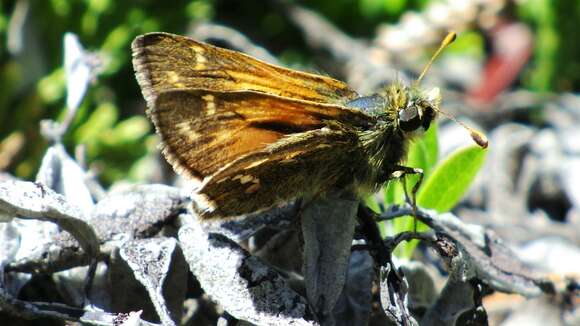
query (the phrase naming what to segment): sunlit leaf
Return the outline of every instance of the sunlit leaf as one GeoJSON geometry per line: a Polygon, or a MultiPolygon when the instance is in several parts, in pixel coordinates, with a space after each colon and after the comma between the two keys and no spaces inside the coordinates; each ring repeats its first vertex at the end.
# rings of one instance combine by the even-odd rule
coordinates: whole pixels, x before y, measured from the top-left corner
{"type": "Polygon", "coordinates": [[[65,82],[64,69],[60,68],[57,68],[50,74],[40,80],[37,85],[37,89],[40,96],[45,103],[52,103],[62,98],[64,94],[65,90],[65,82]]]}
{"type": "Polygon", "coordinates": [[[433,209],[439,212],[444,212],[453,208],[459,201],[468,189],[484,162],[487,152],[486,150],[474,145],[457,151],[439,165],[419,192],[418,199],[418,205],[425,208],[433,209]]]}
{"type": "Polygon", "coordinates": [[[118,116],[117,108],[111,103],[107,102],[98,106],[94,112],[92,113],[87,121],[75,131],[75,139],[78,144],[85,144],[89,145],[89,151],[91,146],[97,143],[100,137],[107,134],[117,120],[118,116]]]}
{"type": "Polygon", "coordinates": [[[438,151],[437,128],[435,123],[422,137],[413,141],[410,146],[406,165],[412,167],[421,168],[424,174],[424,178],[427,179],[431,172],[432,168],[436,165],[438,158],[438,151]]]}
{"type": "MultiPolygon", "coordinates": [[[[468,189],[481,167],[485,160],[487,151],[477,146],[470,146],[455,152],[435,169],[430,177],[419,191],[417,202],[419,207],[433,209],[439,212],[443,212],[448,211],[456,205],[468,189]]],[[[396,252],[398,257],[410,258],[419,242],[417,241],[410,241],[399,246],[396,252]]],[[[415,227],[417,232],[427,231],[428,227],[421,223],[407,219],[403,223],[403,230],[409,230],[415,227]],[[416,227],[413,223],[417,223],[416,227]]]]}

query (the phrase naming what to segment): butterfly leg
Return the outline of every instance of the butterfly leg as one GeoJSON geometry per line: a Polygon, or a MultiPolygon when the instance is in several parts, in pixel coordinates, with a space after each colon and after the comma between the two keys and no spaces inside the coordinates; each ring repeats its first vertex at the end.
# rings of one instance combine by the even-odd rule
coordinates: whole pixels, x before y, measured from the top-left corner
{"type": "Polygon", "coordinates": [[[419,168],[415,168],[398,165],[394,167],[394,171],[391,175],[393,177],[401,180],[406,201],[408,203],[412,206],[414,220],[413,229],[416,234],[417,222],[416,215],[417,209],[417,205],[416,201],[417,193],[422,183],[424,175],[423,170],[419,168]],[[419,178],[411,190],[411,195],[410,197],[407,189],[406,178],[407,175],[418,175],[419,178]]]}

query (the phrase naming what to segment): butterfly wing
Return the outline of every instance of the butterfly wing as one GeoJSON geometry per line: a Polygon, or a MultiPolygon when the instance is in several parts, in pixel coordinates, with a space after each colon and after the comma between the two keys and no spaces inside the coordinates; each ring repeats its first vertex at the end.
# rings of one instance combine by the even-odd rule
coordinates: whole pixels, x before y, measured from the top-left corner
{"type": "Polygon", "coordinates": [[[188,176],[199,183],[195,201],[201,217],[206,219],[230,217],[256,212],[314,191],[329,190],[320,188],[352,183],[354,170],[365,158],[361,153],[357,131],[368,129],[376,123],[375,118],[357,110],[346,108],[343,104],[359,96],[344,83],[327,77],[290,70],[265,63],[240,53],[219,48],[184,37],[165,33],[153,33],[137,37],[133,43],[133,62],[138,81],[149,106],[148,113],[162,139],[163,153],[177,171],[188,176]]]}
{"type": "Polygon", "coordinates": [[[358,96],[356,92],[350,89],[345,83],[328,77],[300,72],[272,65],[238,52],[217,47],[182,36],[165,33],[151,33],[137,37],[132,44],[134,68],[144,96],[150,107],[155,101],[156,96],[163,90],[178,88],[191,88],[227,91],[252,90],[280,96],[323,103],[341,104],[358,96]]]}
{"type": "Polygon", "coordinates": [[[339,106],[291,99],[253,91],[223,92],[189,89],[185,90],[175,89],[161,92],[149,114],[162,138],[163,151],[168,160],[178,172],[183,173],[198,181],[214,174],[221,168],[241,157],[273,146],[289,135],[299,134],[312,130],[347,124],[352,127],[365,129],[373,125],[375,119],[360,111],[339,106]]]}
{"type": "Polygon", "coordinates": [[[358,143],[359,139],[355,132],[347,130],[335,130],[323,128],[288,136],[263,149],[240,158],[225,166],[205,181],[194,197],[194,207],[199,216],[205,220],[228,218],[261,211],[302,196],[306,194],[313,195],[327,191],[335,187],[343,188],[353,185],[353,180],[360,175],[366,161],[358,143]]]}

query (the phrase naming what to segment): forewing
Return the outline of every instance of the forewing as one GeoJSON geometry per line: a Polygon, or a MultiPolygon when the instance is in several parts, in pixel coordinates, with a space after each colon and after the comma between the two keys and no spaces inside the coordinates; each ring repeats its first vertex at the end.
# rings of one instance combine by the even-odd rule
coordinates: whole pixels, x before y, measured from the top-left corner
{"type": "Polygon", "coordinates": [[[350,186],[365,161],[358,145],[358,138],[355,133],[347,130],[318,129],[287,137],[259,152],[252,153],[229,164],[206,180],[202,186],[194,196],[194,207],[201,218],[207,220],[228,218],[261,211],[302,196],[306,194],[315,195],[329,190],[333,187],[350,186]]]}
{"type": "Polygon", "coordinates": [[[174,89],[161,92],[148,113],[162,139],[163,152],[168,160],[178,172],[183,173],[198,181],[210,176],[225,166],[250,153],[259,152],[285,141],[285,137],[323,128],[335,129],[344,126],[356,129],[366,129],[375,123],[374,118],[360,111],[339,106],[292,99],[252,91],[222,92],[194,89],[174,89]]]}
{"type": "Polygon", "coordinates": [[[220,48],[182,36],[164,33],[151,33],[137,37],[132,44],[134,68],[144,96],[150,105],[154,103],[157,95],[164,90],[178,88],[194,88],[227,91],[252,90],[280,96],[306,100],[323,103],[342,104],[357,97],[357,93],[349,88],[346,84],[334,79],[318,75],[310,74],[287,69],[269,64],[238,52],[220,48]]]}

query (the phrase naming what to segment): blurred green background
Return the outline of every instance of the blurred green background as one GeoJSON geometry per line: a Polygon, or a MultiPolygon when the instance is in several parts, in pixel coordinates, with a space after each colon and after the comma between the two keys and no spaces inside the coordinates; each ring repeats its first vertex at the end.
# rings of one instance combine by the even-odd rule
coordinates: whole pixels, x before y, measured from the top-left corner
{"type": "MultiPolygon", "coordinates": [[[[231,27],[247,35],[251,40],[269,50],[287,65],[310,66],[312,54],[306,45],[301,31],[292,24],[275,1],[221,1],[203,0],[170,2],[149,0],[133,1],[89,0],[2,1],[0,15],[0,156],[0,169],[25,179],[33,179],[48,143],[39,133],[39,122],[43,119],[62,119],[66,93],[63,63],[63,37],[65,32],[76,33],[86,50],[101,52],[107,59],[104,71],[91,86],[64,140],[71,154],[77,144],[86,144],[86,161],[98,171],[100,180],[106,185],[121,179],[136,181],[142,180],[145,167],[141,159],[154,151],[157,141],[144,114],[145,105],[132,71],[130,44],[135,36],[154,30],[185,34],[193,22],[211,21],[231,27]],[[19,17],[23,3],[29,6],[25,18],[19,17]],[[19,40],[21,44],[10,44],[10,40],[19,40]]],[[[535,44],[531,62],[522,74],[519,86],[533,91],[552,92],[578,91],[580,87],[580,43],[576,41],[580,18],[580,2],[573,0],[552,1],[546,0],[528,0],[513,4],[510,13],[515,19],[528,25],[533,32],[535,44]]],[[[349,35],[364,39],[373,37],[379,24],[396,23],[401,15],[411,10],[420,10],[435,0],[336,0],[297,2],[323,16],[349,35]]],[[[475,28],[461,45],[460,51],[479,54],[486,53],[485,43],[480,32],[475,28]]]]}

